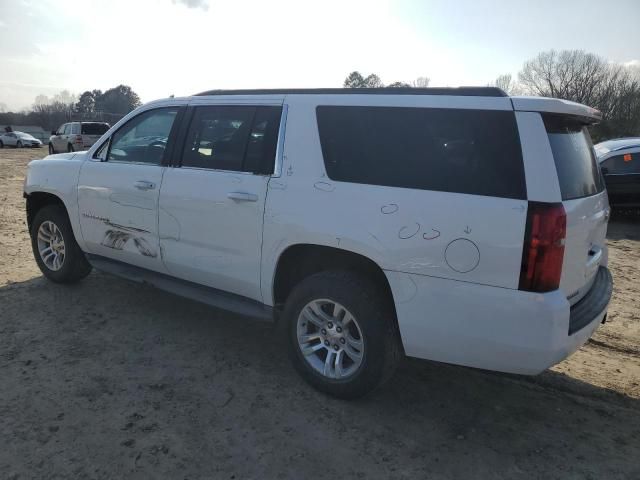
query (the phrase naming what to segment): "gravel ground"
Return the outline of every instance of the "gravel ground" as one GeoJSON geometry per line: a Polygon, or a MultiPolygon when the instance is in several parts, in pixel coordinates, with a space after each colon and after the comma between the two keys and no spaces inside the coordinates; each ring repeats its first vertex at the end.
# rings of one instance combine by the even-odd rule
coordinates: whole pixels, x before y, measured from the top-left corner
{"type": "Polygon", "coordinates": [[[637,216],[615,215],[609,230],[610,256],[615,285],[608,323],[600,327],[593,339],[572,357],[538,377],[519,377],[408,359],[389,383],[366,399],[348,403],[321,396],[296,377],[270,326],[235,316],[151,288],[95,272],[77,286],[60,286],[44,280],[33,261],[24,219],[22,187],[26,163],[46,151],[4,149],[0,151],[0,478],[230,478],[407,478],[640,479],[640,221],[637,216]]]}

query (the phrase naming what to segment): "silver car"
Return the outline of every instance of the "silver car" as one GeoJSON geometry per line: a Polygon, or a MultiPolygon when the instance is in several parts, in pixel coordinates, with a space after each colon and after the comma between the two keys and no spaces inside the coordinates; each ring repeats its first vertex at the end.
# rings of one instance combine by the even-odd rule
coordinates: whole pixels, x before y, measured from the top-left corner
{"type": "Polygon", "coordinates": [[[49,142],[49,153],[53,154],[61,152],[69,152],[86,150],[92,146],[110,127],[109,123],[101,122],[71,122],[62,125],[58,130],[52,132],[49,142]]]}
{"type": "Polygon", "coordinates": [[[11,132],[5,132],[0,135],[0,148],[3,148],[5,146],[10,146],[18,148],[27,147],[42,147],[42,142],[29,134],[23,132],[15,131],[11,132]]]}

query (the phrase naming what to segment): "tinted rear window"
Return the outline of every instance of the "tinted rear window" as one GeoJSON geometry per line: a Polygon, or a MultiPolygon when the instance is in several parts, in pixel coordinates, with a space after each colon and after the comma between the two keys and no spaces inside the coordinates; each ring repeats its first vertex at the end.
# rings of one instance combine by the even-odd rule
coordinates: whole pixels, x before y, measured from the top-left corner
{"type": "Polygon", "coordinates": [[[106,124],[98,123],[82,123],[82,134],[89,135],[102,135],[108,131],[110,127],[106,124]]]}
{"type": "Polygon", "coordinates": [[[333,180],[378,185],[521,199],[527,198],[521,149],[514,113],[509,111],[390,107],[318,106],[317,116],[323,156],[328,176],[333,180]]]}
{"type": "Polygon", "coordinates": [[[570,117],[558,115],[544,115],[543,117],[553,155],[558,177],[561,193],[563,200],[568,200],[586,197],[603,191],[604,185],[596,160],[590,136],[585,125],[570,117]]]}

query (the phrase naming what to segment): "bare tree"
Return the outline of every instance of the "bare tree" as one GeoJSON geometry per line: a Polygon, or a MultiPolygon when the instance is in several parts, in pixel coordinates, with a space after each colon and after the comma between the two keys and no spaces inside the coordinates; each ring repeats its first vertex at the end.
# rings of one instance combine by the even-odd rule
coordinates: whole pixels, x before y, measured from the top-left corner
{"type": "Polygon", "coordinates": [[[412,82],[412,86],[415,88],[426,88],[429,86],[430,82],[430,78],[425,76],[422,76],[417,78],[412,82]]]}
{"type": "Polygon", "coordinates": [[[518,95],[522,93],[521,88],[518,84],[513,78],[511,74],[504,74],[499,76],[488,86],[493,86],[499,88],[505,92],[509,95],[518,95]]]}
{"type": "Polygon", "coordinates": [[[579,50],[567,50],[559,52],[552,50],[541,53],[525,63],[519,75],[519,80],[526,93],[536,95],[561,98],[589,105],[601,111],[603,116],[603,122],[591,130],[596,140],[618,136],[640,134],[640,120],[638,110],[640,99],[640,79],[633,69],[622,65],[611,63],[596,55],[579,50]]]}

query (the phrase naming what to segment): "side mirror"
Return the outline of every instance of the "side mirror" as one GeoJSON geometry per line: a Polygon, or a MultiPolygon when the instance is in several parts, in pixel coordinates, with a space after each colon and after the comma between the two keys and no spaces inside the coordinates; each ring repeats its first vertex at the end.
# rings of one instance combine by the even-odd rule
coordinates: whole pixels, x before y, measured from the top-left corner
{"type": "Polygon", "coordinates": [[[51,135],[55,136],[56,134],[57,136],[57,131],[53,130],[55,131],[51,131],[51,135]]]}

